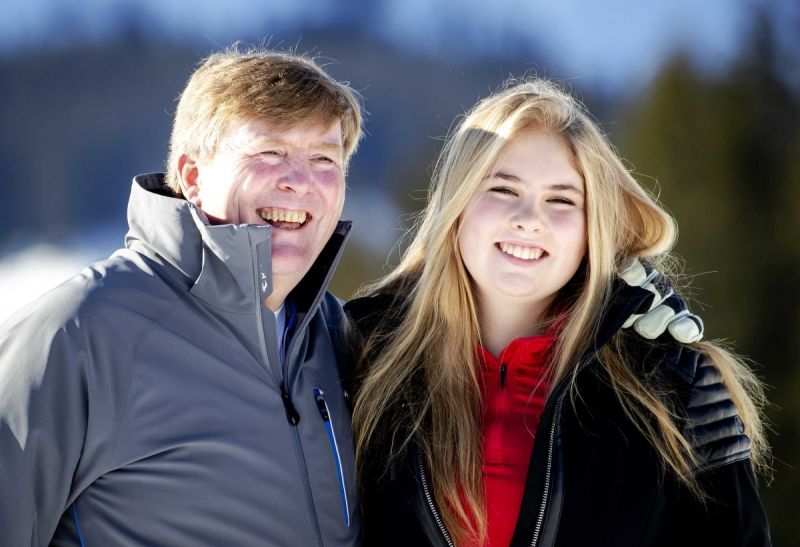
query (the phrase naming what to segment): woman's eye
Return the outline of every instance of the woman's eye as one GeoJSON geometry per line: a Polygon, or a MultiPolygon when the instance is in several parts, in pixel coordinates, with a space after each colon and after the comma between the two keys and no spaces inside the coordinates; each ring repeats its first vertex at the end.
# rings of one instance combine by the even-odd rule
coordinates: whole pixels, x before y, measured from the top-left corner
{"type": "Polygon", "coordinates": [[[557,197],[553,198],[550,198],[548,201],[551,203],[561,204],[568,205],[575,205],[574,201],[568,198],[562,197],[557,197]]]}
{"type": "Polygon", "coordinates": [[[279,158],[283,156],[282,152],[278,150],[267,150],[260,152],[260,155],[272,158],[279,158]]]}
{"type": "Polygon", "coordinates": [[[493,187],[489,189],[491,192],[509,195],[516,195],[516,192],[512,189],[508,187],[493,187]]]}

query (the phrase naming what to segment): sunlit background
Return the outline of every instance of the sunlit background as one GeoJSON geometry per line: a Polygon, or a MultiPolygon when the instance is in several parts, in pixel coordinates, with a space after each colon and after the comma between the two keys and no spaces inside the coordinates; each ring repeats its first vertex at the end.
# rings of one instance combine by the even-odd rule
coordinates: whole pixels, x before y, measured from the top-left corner
{"type": "Polygon", "coordinates": [[[334,282],[334,291],[343,298],[397,261],[396,242],[410,222],[409,214],[421,207],[433,160],[454,118],[510,75],[539,74],[564,81],[586,102],[641,182],[658,195],[678,220],[681,235],[677,248],[691,277],[692,307],[705,318],[709,338],[723,338],[756,363],[770,389],[775,477],[760,484],[777,545],[799,545],[800,455],[800,84],[800,3],[793,0],[557,0],[339,0],[230,1],[176,0],[10,0],[0,7],[0,320],[95,259],[104,257],[120,245],[126,229],[125,208],[132,175],[162,169],[176,97],[201,56],[237,41],[313,53],[325,61],[334,77],[349,81],[365,97],[367,135],[352,163],[345,215],[355,221],[355,232],[334,282]]]}

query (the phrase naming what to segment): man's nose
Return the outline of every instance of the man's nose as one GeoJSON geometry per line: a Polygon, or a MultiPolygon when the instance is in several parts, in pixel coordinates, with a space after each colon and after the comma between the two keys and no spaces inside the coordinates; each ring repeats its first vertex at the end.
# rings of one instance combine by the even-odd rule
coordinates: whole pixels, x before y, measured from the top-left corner
{"type": "Polygon", "coordinates": [[[299,193],[305,193],[310,186],[311,180],[311,167],[308,161],[299,160],[290,160],[287,164],[287,168],[279,180],[278,185],[281,189],[293,191],[299,193]]]}

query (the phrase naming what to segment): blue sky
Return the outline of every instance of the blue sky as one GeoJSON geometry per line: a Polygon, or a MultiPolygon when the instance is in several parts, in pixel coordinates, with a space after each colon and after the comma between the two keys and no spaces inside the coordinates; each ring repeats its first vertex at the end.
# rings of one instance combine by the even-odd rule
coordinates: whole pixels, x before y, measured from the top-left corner
{"type": "Polygon", "coordinates": [[[700,65],[711,71],[731,59],[745,34],[752,5],[764,3],[774,9],[791,5],[789,0],[343,0],[223,1],[193,0],[6,0],[0,8],[0,51],[7,53],[44,45],[61,45],[80,40],[95,41],[111,38],[120,21],[134,14],[156,32],[177,41],[188,41],[206,50],[240,38],[294,32],[300,38],[307,25],[322,25],[334,18],[351,18],[369,32],[393,44],[422,54],[458,55],[464,52],[501,56],[503,47],[530,47],[546,54],[562,77],[588,80],[592,85],[622,89],[630,83],[644,83],[655,73],[661,59],[678,49],[690,51],[700,65]]]}

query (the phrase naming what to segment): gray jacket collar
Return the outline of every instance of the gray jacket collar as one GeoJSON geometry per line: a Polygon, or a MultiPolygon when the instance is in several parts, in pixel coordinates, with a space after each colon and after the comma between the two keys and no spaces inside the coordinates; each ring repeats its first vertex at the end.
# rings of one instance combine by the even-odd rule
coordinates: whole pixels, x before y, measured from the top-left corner
{"type": "MultiPolygon", "coordinates": [[[[165,266],[171,266],[173,277],[195,296],[221,310],[242,313],[253,313],[254,296],[264,301],[272,289],[270,246],[272,227],[253,225],[210,225],[204,213],[191,203],[182,198],[177,198],[165,183],[162,173],[134,176],[128,210],[129,229],[125,239],[125,246],[165,266]]],[[[317,303],[327,287],[351,227],[351,221],[340,221],[323,251],[291,295],[301,311],[308,312],[317,303]]]]}

